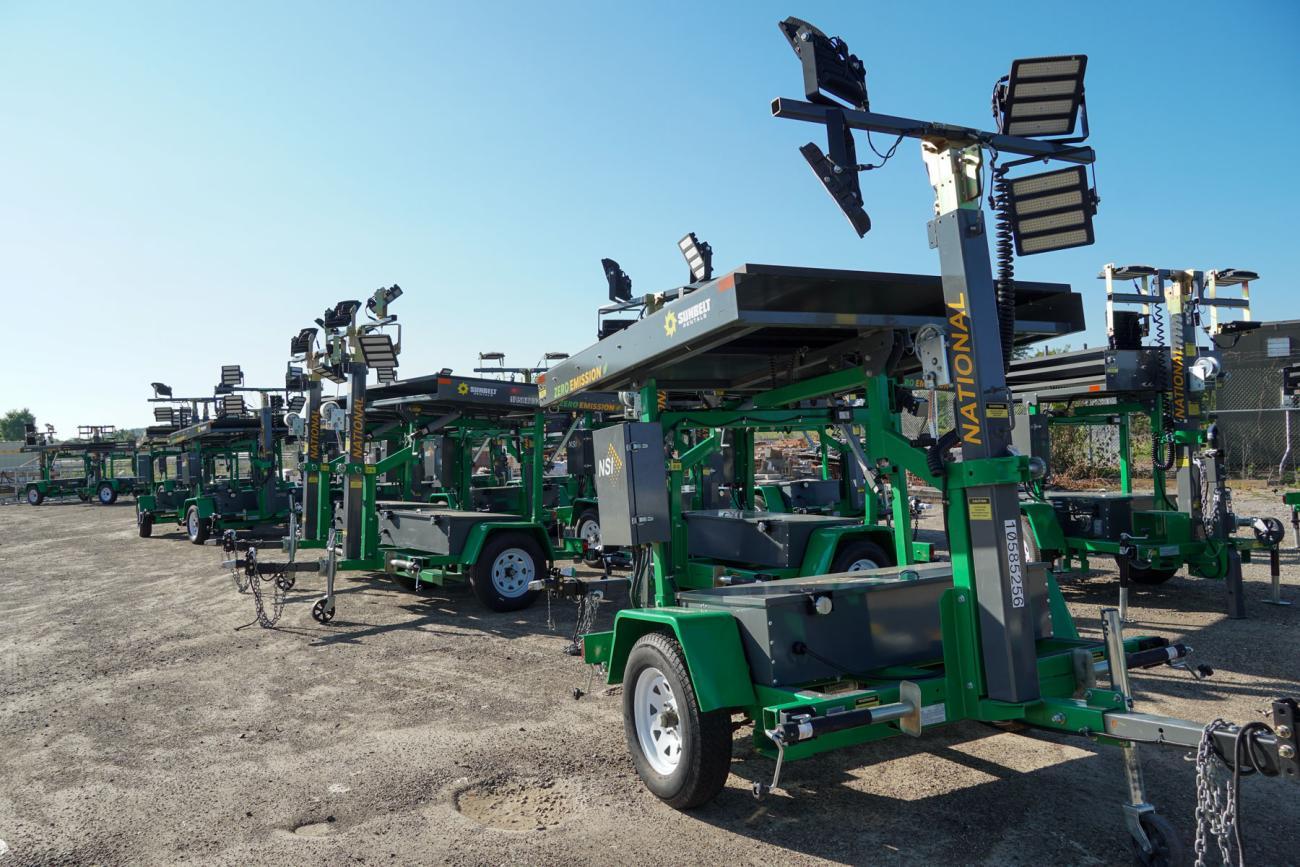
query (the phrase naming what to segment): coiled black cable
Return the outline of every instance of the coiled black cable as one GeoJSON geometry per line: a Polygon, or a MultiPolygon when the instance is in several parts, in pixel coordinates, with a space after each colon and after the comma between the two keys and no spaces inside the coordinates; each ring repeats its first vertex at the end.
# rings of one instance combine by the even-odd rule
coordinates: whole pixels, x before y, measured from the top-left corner
{"type": "Polygon", "coordinates": [[[940,436],[938,440],[927,449],[926,458],[927,466],[934,476],[942,478],[944,474],[945,459],[949,451],[959,443],[959,436],[955,428],[940,436]]]}
{"type": "Polygon", "coordinates": [[[1015,302],[1014,267],[1014,238],[1010,216],[1010,183],[1006,177],[1006,168],[993,168],[993,207],[996,216],[995,231],[995,250],[998,270],[995,282],[995,288],[1004,372],[1008,371],[1014,350],[1015,302]]]}
{"type": "MultiPolygon", "coordinates": [[[[1175,452],[1170,435],[1173,425],[1173,388],[1169,370],[1163,362],[1158,365],[1157,390],[1162,396],[1160,419],[1160,430],[1152,430],[1152,467],[1167,473],[1174,466],[1175,452]],[[1161,442],[1166,445],[1163,462],[1160,453],[1161,442]]],[[[1162,306],[1163,298],[1150,306],[1156,348],[1168,348],[1167,335],[1162,306]]],[[[1172,349],[1169,359],[1172,365],[1172,349]]]]}

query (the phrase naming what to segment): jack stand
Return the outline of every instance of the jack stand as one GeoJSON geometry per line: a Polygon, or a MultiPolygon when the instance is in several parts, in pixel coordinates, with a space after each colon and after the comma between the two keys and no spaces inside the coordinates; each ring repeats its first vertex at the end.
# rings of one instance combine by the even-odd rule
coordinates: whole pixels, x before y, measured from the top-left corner
{"type": "Polygon", "coordinates": [[[784,737],[778,729],[766,732],[769,739],[776,745],[778,752],[772,783],[768,784],[758,781],[753,782],[752,789],[755,799],[761,799],[770,792],[778,788],[784,757],[784,737]]]}
{"type": "Polygon", "coordinates": [[[1229,619],[1245,619],[1246,613],[1242,573],[1242,566],[1240,556],[1234,549],[1228,552],[1228,570],[1225,576],[1225,588],[1227,592],[1227,611],[1229,619]]]}
{"type": "Polygon", "coordinates": [[[325,595],[313,605],[311,613],[314,619],[323,624],[329,623],[335,616],[335,604],[334,583],[336,574],[338,557],[337,536],[337,530],[332,528],[329,532],[326,547],[326,559],[325,563],[326,585],[325,595]]]}
{"type": "Polygon", "coordinates": [[[1128,623],[1128,609],[1130,586],[1130,574],[1131,564],[1129,558],[1121,555],[1118,563],[1119,573],[1119,604],[1118,615],[1120,623],[1128,623]]]}
{"type": "Polygon", "coordinates": [[[1270,561],[1271,593],[1269,599],[1263,601],[1267,604],[1282,606],[1290,606],[1292,602],[1281,599],[1280,582],[1280,553],[1279,546],[1275,544],[1269,549],[1270,561]]]}
{"type": "MultiPolygon", "coordinates": [[[[1144,781],[1140,761],[1139,747],[1135,743],[1125,742],[1122,747],[1125,775],[1128,788],[1128,799],[1123,808],[1126,826],[1140,854],[1149,858],[1155,854],[1156,846],[1148,835],[1147,828],[1156,818],[1155,808],[1146,800],[1144,781]]],[[[1102,621],[1112,688],[1123,694],[1128,710],[1132,710],[1133,701],[1122,634],[1123,620],[1117,608],[1102,609],[1102,621]]],[[[1121,565],[1121,575],[1126,569],[1121,565]]]]}

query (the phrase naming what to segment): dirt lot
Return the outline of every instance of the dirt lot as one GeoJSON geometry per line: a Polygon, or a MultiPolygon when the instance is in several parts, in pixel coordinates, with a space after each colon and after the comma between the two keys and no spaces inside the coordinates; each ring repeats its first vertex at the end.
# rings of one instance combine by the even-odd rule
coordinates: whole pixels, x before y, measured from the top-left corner
{"type": "MultiPolygon", "coordinates": [[[[320,585],[304,577],[275,632],[249,625],[253,607],[218,567],[219,552],[171,537],[139,539],[130,503],[112,507],[61,505],[0,507],[0,573],[5,627],[0,640],[0,864],[377,864],[997,863],[1125,863],[1129,856],[1119,806],[1124,790],[1118,751],[1077,740],[1023,736],[965,723],[920,742],[904,738],[790,765],[779,793],[756,803],[748,788],[773,770],[739,733],[729,786],[717,802],[688,816],[665,808],[640,786],[625,750],[617,692],[605,689],[575,702],[569,690],[588,681],[584,668],[560,652],[574,612],[557,603],[553,629],[544,603],[519,616],[488,615],[465,589],[419,595],[385,577],[344,579],[337,621],[322,628],[308,614],[320,585]]],[[[1300,607],[1268,607],[1266,565],[1247,567],[1248,621],[1225,621],[1221,584],[1181,579],[1136,596],[1132,614],[1142,632],[1188,639],[1217,674],[1204,684],[1171,670],[1139,674],[1140,709],[1195,719],[1255,719],[1272,694],[1300,694],[1300,607]]],[[[1243,783],[1244,831],[1252,864],[1296,863],[1300,796],[1277,779],[1243,783]]],[[[1149,796],[1191,841],[1195,770],[1178,751],[1145,751],[1149,796]]],[[[1099,607],[1115,600],[1113,575],[1103,573],[1064,590],[1083,629],[1096,633],[1099,607]]],[[[1300,561],[1290,549],[1283,554],[1285,593],[1300,603],[1300,561]]],[[[1238,510],[1282,513],[1279,496],[1238,497],[1238,510]]]]}

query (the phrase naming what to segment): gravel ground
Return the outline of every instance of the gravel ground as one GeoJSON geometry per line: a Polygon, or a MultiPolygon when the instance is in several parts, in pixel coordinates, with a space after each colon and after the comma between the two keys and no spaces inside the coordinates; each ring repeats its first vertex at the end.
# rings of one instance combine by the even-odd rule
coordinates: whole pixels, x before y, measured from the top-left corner
{"type": "MultiPolygon", "coordinates": [[[[1119,806],[1124,786],[1118,751],[1080,740],[1016,734],[964,723],[918,742],[903,738],[792,764],[783,777],[784,790],[756,803],[748,788],[773,770],[739,732],[729,786],[716,802],[687,816],[665,808],[640,785],[626,753],[617,690],[602,688],[576,702],[569,692],[588,683],[585,668],[560,652],[574,616],[571,604],[556,604],[552,629],[544,602],[519,615],[487,614],[464,588],[418,595],[386,577],[345,577],[336,622],[322,628],[308,614],[320,587],[315,578],[300,578],[277,631],[248,626],[253,606],[218,568],[216,548],[190,546],[178,536],[137,538],[131,506],[70,505],[0,507],[0,578],[5,604],[0,656],[0,864],[253,864],[862,863],[1110,864],[1130,860],[1119,806]]],[[[1205,683],[1171,670],[1137,674],[1141,710],[1196,719],[1255,719],[1274,694],[1300,694],[1299,609],[1267,606],[1267,566],[1247,566],[1248,621],[1226,621],[1221,583],[1180,579],[1136,595],[1131,615],[1142,632],[1187,639],[1217,674],[1205,683]]],[[[1300,797],[1279,779],[1251,779],[1243,784],[1244,831],[1252,864],[1297,863],[1300,797]]],[[[1146,750],[1148,794],[1190,842],[1193,831],[1194,768],[1179,751],[1146,750]]],[[[1117,597],[1113,573],[1102,573],[1064,588],[1080,627],[1096,635],[1100,608],[1117,597]]],[[[1279,495],[1237,496],[1238,510],[1283,515],[1279,495]]],[[[1284,592],[1300,603],[1300,556],[1283,552],[1284,592]]]]}

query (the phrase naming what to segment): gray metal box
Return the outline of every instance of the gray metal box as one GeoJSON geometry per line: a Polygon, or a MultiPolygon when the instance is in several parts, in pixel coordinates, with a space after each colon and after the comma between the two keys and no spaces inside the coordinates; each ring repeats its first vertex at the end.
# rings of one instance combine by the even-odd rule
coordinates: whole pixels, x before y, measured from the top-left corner
{"type": "Polygon", "coordinates": [[[1106,389],[1112,391],[1145,391],[1158,389],[1167,379],[1170,361],[1168,350],[1163,348],[1145,348],[1141,349],[1120,349],[1108,350],[1105,355],[1106,389]]]}
{"type": "MultiPolygon", "coordinates": [[[[735,616],[754,682],[780,686],[802,685],[893,665],[905,665],[942,660],[940,598],[952,585],[951,564],[937,563],[760,583],[683,592],[677,596],[682,607],[729,611],[735,616]],[[817,614],[815,599],[828,596],[832,606],[828,614],[817,614]]],[[[1026,569],[1030,599],[1036,615],[1036,633],[1039,638],[1052,636],[1046,596],[1045,567],[1039,563],[1026,569]]]]}
{"type": "Polygon", "coordinates": [[[600,503],[602,540],[605,545],[627,546],[669,541],[671,536],[668,501],[668,484],[662,425],[655,423],[631,422],[604,427],[593,432],[596,491],[600,503]]]}
{"type": "Polygon", "coordinates": [[[459,555],[471,530],[479,524],[490,521],[519,521],[518,516],[512,514],[454,510],[436,507],[425,504],[400,501],[379,501],[378,506],[378,523],[380,544],[384,545],[442,555],[459,555]]]}
{"type": "Polygon", "coordinates": [[[137,481],[148,484],[152,482],[154,477],[152,457],[148,454],[136,454],[135,459],[134,475],[137,481]]]}
{"type": "Polygon", "coordinates": [[[754,511],[728,510],[699,510],[685,513],[689,554],[763,568],[796,568],[801,565],[812,532],[821,527],[860,524],[860,519],[809,514],[789,514],[754,511]]]}
{"type": "Polygon", "coordinates": [[[841,481],[836,479],[826,479],[810,478],[793,480],[781,484],[780,488],[790,508],[797,511],[821,509],[839,502],[841,489],[841,481]]]}
{"type": "Polygon", "coordinates": [[[1022,455],[1041,458],[1047,466],[1047,477],[1050,477],[1051,465],[1051,443],[1049,417],[1041,412],[1014,417],[1013,444],[1022,455]]]}
{"type": "Polygon", "coordinates": [[[574,432],[566,448],[567,472],[569,476],[578,477],[589,477],[595,470],[594,450],[592,432],[587,430],[579,430],[574,432]]]}

